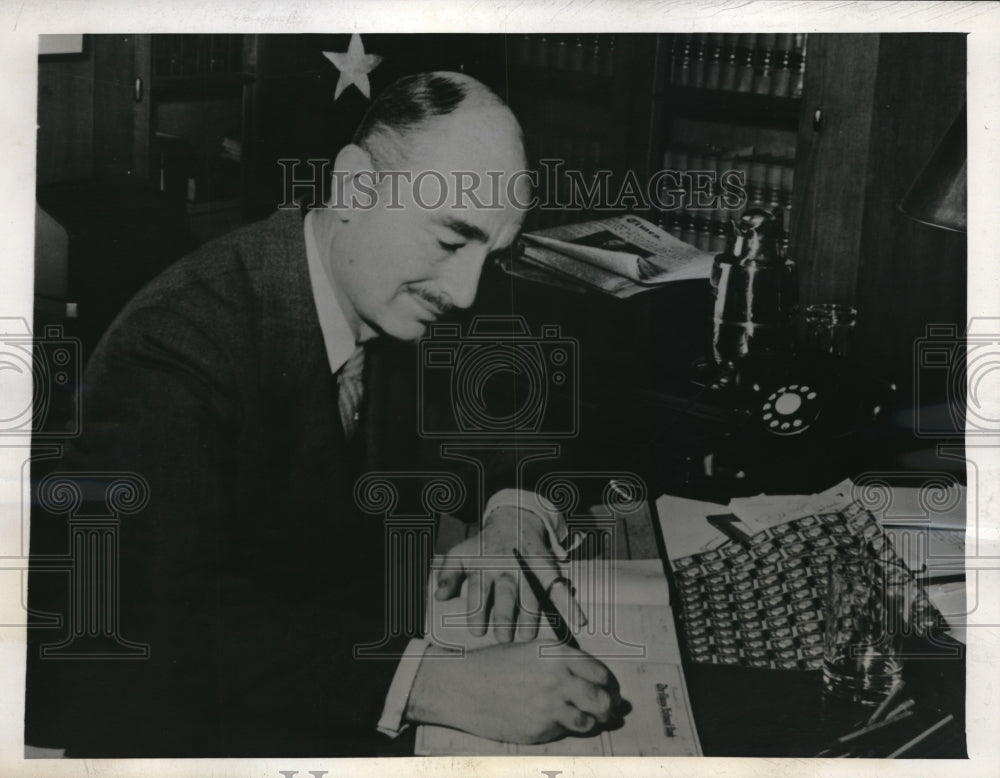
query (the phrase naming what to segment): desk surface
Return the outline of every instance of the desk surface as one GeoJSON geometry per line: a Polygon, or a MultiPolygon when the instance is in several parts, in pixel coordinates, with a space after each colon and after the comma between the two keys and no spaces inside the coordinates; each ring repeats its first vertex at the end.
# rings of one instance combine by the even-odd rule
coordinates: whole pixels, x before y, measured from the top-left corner
{"type": "MultiPolygon", "coordinates": [[[[703,752],[707,756],[760,757],[811,757],[838,736],[850,730],[857,715],[856,709],[833,709],[823,706],[821,671],[765,670],[684,662],[685,678],[703,752]]],[[[961,725],[927,744],[917,756],[939,758],[967,758],[964,733],[965,666],[963,649],[955,659],[908,657],[904,672],[910,695],[924,704],[955,714],[961,725]]],[[[663,541],[654,515],[648,509],[623,515],[616,524],[615,546],[620,558],[637,559],[662,558],[663,541]]],[[[438,531],[438,551],[443,551],[466,536],[470,526],[444,516],[438,531]]],[[[673,579],[667,565],[668,578],[673,579]]]]}
{"type": "MultiPolygon", "coordinates": [[[[516,314],[525,316],[533,333],[544,323],[559,323],[561,336],[576,339],[580,364],[581,426],[591,444],[580,464],[602,470],[610,461],[617,468],[645,475],[650,500],[663,491],[720,503],[738,495],[819,491],[847,475],[899,467],[898,454],[914,444],[912,433],[891,427],[870,431],[860,427],[852,438],[837,432],[813,446],[761,446],[760,439],[739,442],[740,423],[735,424],[726,402],[710,402],[710,396],[691,387],[690,367],[705,355],[711,339],[711,290],[706,282],[683,282],[625,302],[593,296],[564,293],[501,275],[491,279],[472,314],[516,314]],[[705,473],[705,455],[714,456],[714,473],[705,473]]],[[[823,710],[821,672],[754,669],[685,662],[685,675],[704,753],[713,756],[812,756],[846,730],[843,711],[823,710]]],[[[964,731],[965,666],[963,649],[957,659],[910,658],[905,668],[908,690],[920,701],[954,713],[964,731]]],[[[659,526],[650,513],[635,513],[616,524],[615,546],[625,559],[660,558],[664,548],[659,526]]],[[[940,738],[920,756],[965,757],[964,736],[940,738]]],[[[441,551],[465,537],[466,526],[443,523],[437,538],[441,551]]],[[[950,470],[946,462],[935,460],[932,470],[950,470]]],[[[889,417],[888,404],[881,418],[889,417]]]]}

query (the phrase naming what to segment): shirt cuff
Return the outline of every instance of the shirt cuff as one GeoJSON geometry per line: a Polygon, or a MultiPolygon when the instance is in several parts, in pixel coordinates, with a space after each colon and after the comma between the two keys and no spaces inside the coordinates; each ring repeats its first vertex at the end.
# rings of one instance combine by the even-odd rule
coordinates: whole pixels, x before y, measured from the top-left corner
{"type": "Polygon", "coordinates": [[[536,516],[540,519],[547,533],[549,545],[554,557],[559,561],[566,561],[573,546],[566,548],[565,544],[569,536],[569,531],[562,513],[547,499],[531,491],[506,487],[494,494],[488,502],[483,513],[483,526],[487,523],[492,512],[499,508],[516,508],[536,516]]]}
{"type": "Polygon", "coordinates": [[[378,731],[393,738],[402,733],[409,725],[403,722],[403,718],[418,669],[430,642],[422,638],[416,638],[409,641],[403,653],[389,688],[381,715],[377,725],[378,731]]]}

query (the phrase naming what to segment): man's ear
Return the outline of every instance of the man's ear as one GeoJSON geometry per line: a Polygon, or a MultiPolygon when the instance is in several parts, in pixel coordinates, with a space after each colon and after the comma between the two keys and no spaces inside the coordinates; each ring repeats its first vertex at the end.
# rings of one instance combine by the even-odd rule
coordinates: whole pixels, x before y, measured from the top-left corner
{"type": "Polygon", "coordinates": [[[342,148],[335,159],[332,184],[335,190],[332,194],[331,205],[342,221],[348,221],[353,210],[360,208],[370,208],[374,203],[374,187],[375,181],[373,161],[369,153],[357,144],[348,144],[342,148]]]}

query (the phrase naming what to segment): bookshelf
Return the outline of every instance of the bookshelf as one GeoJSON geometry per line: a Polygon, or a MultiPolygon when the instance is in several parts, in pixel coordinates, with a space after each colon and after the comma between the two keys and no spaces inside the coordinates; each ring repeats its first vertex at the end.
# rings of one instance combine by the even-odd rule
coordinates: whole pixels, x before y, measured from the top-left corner
{"type": "Polygon", "coordinates": [[[239,226],[245,219],[244,197],[246,173],[245,158],[245,141],[251,117],[248,88],[255,82],[256,36],[233,34],[166,34],[149,36],[149,90],[151,143],[149,166],[151,181],[166,198],[182,204],[192,239],[199,244],[239,226]]]}
{"type": "MultiPolygon", "coordinates": [[[[630,169],[644,180],[665,167],[682,171],[736,169],[747,177],[747,202],[782,211],[785,251],[799,266],[801,302],[844,303],[858,307],[857,356],[900,382],[901,397],[913,379],[912,347],[929,322],[965,323],[965,238],[911,223],[894,208],[963,104],[966,67],[964,35],[939,33],[832,34],[660,33],[654,34],[507,36],[507,99],[525,128],[531,162],[553,155],[586,172],[608,167],[619,180],[630,169]],[[613,53],[606,66],[586,53],[613,39],[613,53]]],[[[656,208],[641,214],[678,236],[713,253],[722,250],[726,225],[739,211],[656,208]]],[[[602,215],[571,209],[529,214],[525,229],[532,230],[602,215]]]]}
{"type": "Polygon", "coordinates": [[[797,132],[800,119],[807,59],[807,34],[697,33],[658,35],[654,65],[656,80],[650,106],[651,118],[648,169],[678,171],[663,186],[683,186],[684,194],[681,208],[658,208],[650,217],[670,233],[706,251],[717,253],[724,251],[732,220],[748,207],[766,208],[780,217],[782,225],[782,249],[791,255],[791,229],[797,132]],[[717,198],[723,192],[719,181],[726,171],[736,171],[742,180],[745,202],[735,211],[717,198]],[[701,181],[716,197],[696,202],[692,191],[701,181]],[[703,207],[714,198],[716,207],[703,207]],[[696,171],[705,171],[696,179],[696,171]]]}
{"type": "MultiPolygon", "coordinates": [[[[611,170],[608,191],[617,192],[627,171],[639,171],[645,168],[643,135],[648,124],[649,109],[635,95],[649,94],[654,84],[648,64],[653,54],[655,39],[650,35],[600,34],[555,34],[508,36],[505,90],[501,92],[523,125],[530,165],[538,169],[541,159],[563,160],[566,169],[580,171],[585,185],[591,185],[598,170],[611,170]]],[[[527,230],[545,228],[602,215],[594,211],[555,207],[529,212],[525,226],[527,230]]],[[[568,201],[565,180],[549,180],[541,173],[537,193],[540,199],[560,203],[568,201]]]]}

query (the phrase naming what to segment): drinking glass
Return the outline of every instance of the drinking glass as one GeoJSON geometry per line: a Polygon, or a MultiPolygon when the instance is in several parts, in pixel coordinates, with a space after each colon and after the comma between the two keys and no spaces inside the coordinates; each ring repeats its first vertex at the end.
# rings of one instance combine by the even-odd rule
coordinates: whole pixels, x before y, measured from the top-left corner
{"type": "Polygon", "coordinates": [[[824,656],[824,685],[826,693],[831,697],[872,706],[878,705],[902,677],[902,640],[912,627],[912,614],[915,583],[911,577],[900,574],[894,568],[876,564],[872,558],[852,554],[835,561],[830,568],[825,613],[824,656]]]}

